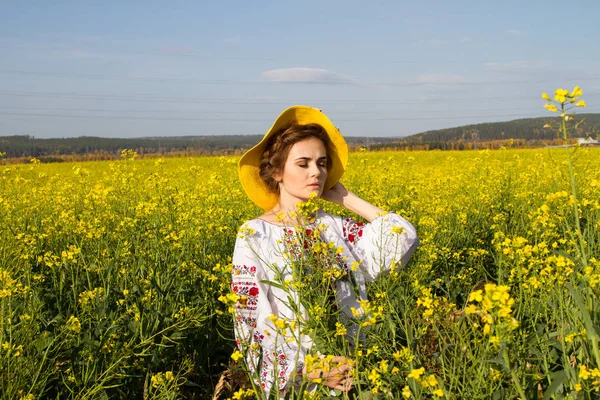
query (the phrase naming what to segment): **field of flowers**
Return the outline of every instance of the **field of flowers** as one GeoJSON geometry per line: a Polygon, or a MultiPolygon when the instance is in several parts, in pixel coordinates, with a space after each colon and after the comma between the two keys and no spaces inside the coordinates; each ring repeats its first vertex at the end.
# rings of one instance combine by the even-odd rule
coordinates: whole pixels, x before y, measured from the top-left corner
{"type": "MultiPolygon", "coordinates": [[[[339,325],[321,323],[326,351],[355,358],[356,393],[363,398],[467,398],[496,399],[525,398],[595,398],[600,387],[600,352],[598,348],[600,260],[600,149],[559,149],[438,152],[352,153],[343,183],[356,194],[385,209],[403,215],[414,224],[422,242],[409,265],[369,285],[370,311],[363,347],[348,349],[339,325]],[[566,159],[570,152],[573,175],[566,159]]],[[[230,357],[234,351],[231,305],[237,299],[230,293],[231,257],[238,227],[260,213],[240,189],[236,169],[237,157],[218,157],[139,160],[128,150],[118,162],[0,165],[0,397],[10,399],[65,398],[211,398],[221,372],[242,367],[230,357]]],[[[253,398],[249,382],[240,387],[238,378],[222,397],[253,398]]],[[[316,320],[328,320],[327,310],[316,308],[310,311],[316,320]]],[[[319,203],[328,212],[352,216],[336,206],[319,203]]]]}

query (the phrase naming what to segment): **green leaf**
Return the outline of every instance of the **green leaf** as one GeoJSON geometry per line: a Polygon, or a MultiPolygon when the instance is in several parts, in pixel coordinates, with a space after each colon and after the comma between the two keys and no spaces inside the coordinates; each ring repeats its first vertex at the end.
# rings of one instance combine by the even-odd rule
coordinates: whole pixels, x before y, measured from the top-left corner
{"type": "Polygon", "coordinates": [[[543,395],[543,399],[548,399],[555,395],[558,390],[562,387],[562,385],[566,378],[566,372],[563,370],[556,372],[552,374],[552,382],[550,386],[546,390],[543,395]]]}

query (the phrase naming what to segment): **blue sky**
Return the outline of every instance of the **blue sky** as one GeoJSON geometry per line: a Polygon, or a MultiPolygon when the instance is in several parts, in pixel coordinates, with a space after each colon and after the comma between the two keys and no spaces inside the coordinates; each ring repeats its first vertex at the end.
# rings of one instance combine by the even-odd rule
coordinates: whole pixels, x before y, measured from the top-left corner
{"type": "Polygon", "coordinates": [[[581,85],[589,112],[600,112],[600,32],[597,21],[600,5],[597,1],[554,2],[546,1],[435,1],[425,2],[329,0],[293,2],[281,1],[35,1],[0,1],[0,136],[26,134],[41,137],[97,136],[120,137],[240,134],[263,134],[282,110],[295,103],[320,107],[347,136],[402,136],[438,128],[546,115],[540,93],[581,85]]]}

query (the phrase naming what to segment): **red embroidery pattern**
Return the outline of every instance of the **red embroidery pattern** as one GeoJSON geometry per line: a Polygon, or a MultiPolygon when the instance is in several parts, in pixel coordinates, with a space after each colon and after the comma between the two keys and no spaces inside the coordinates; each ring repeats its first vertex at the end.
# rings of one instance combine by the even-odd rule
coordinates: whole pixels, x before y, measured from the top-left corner
{"type": "Polygon", "coordinates": [[[239,296],[245,296],[236,303],[236,308],[251,311],[256,311],[258,304],[258,298],[260,291],[257,284],[251,281],[233,281],[232,284],[232,291],[239,296]]]}
{"type": "MultiPolygon", "coordinates": [[[[291,256],[298,260],[299,260],[304,256],[320,256],[314,252],[311,253],[312,246],[316,243],[317,239],[312,236],[313,231],[310,227],[305,230],[306,236],[296,234],[293,230],[284,227],[284,237],[287,250],[291,256]]],[[[342,268],[348,273],[348,265],[343,260],[343,256],[340,254],[336,254],[333,261],[329,256],[325,259],[320,259],[323,263],[323,267],[328,268],[337,267],[342,268]]],[[[362,236],[362,228],[357,235],[362,236]]]]}
{"type": "Polygon", "coordinates": [[[345,218],[342,225],[343,231],[343,237],[351,244],[356,244],[363,234],[364,223],[360,222],[356,222],[349,218],[345,218]]]}
{"type": "Polygon", "coordinates": [[[233,265],[233,267],[232,272],[233,276],[246,275],[254,277],[256,274],[256,270],[257,270],[256,266],[238,265],[233,265]]]}

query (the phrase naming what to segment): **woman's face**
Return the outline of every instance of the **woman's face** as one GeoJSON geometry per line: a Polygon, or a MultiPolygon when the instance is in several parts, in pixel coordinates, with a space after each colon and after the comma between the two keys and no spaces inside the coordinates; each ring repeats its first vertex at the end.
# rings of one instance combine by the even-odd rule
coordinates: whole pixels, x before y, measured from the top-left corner
{"type": "Polygon", "coordinates": [[[323,142],[317,138],[312,137],[296,143],[290,148],[290,150],[282,172],[273,177],[279,184],[279,193],[280,199],[297,202],[308,200],[312,193],[316,192],[318,197],[321,196],[328,173],[327,168],[327,157],[326,148],[323,142]]]}

